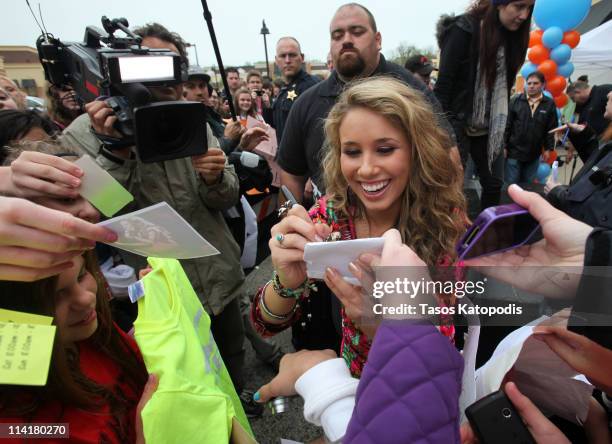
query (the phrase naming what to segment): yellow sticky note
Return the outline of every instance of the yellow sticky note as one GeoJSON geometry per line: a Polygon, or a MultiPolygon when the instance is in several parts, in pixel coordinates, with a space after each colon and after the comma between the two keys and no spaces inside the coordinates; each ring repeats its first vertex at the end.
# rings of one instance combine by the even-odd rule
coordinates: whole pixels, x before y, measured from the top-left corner
{"type": "Polygon", "coordinates": [[[18,323],[29,324],[52,325],[53,318],[51,317],[28,313],[9,310],[4,309],[0,309],[0,322],[11,322],[18,323]]]}
{"type": "Polygon", "coordinates": [[[41,386],[46,384],[51,357],[56,327],[51,325],[31,324],[24,324],[9,322],[0,322],[0,384],[7,384],[41,386]]]}

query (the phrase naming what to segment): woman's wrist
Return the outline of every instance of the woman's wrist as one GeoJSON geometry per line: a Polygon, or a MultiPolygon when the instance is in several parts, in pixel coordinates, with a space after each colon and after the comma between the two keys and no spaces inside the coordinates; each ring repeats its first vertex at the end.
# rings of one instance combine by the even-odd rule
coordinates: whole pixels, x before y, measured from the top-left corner
{"type": "Polygon", "coordinates": [[[259,307],[263,316],[265,316],[266,320],[271,323],[283,323],[288,321],[295,313],[298,307],[298,301],[295,299],[291,299],[283,298],[277,294],[272,285],[272,281],[269,281],[265,286],[259,301],[259,307]]]}
{"type": "Polygon", "coordinates": [[[310,283],[309,279],[307,277],[300,283],[296,285],[296,284],[285,285],[280,275],[275,271],[273,275],[272,283],[274,291],[279,297],[289,299],[298,299],[305,295],[309,290],[314,289],[314,285],[310,283]]]}

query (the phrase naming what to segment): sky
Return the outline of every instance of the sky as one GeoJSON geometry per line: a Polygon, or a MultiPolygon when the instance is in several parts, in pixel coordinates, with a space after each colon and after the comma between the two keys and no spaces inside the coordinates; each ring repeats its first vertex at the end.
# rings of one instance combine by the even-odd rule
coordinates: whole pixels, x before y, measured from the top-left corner
{"type": "MultiPolygon", "coordinates": [[[[273,61],[276,41],[281,37],[289,35],[295,37],[300,41],[306,60],[325,60],[329,49],[329,23],[336,9],[347,1],[325,0],[285,1],[259,0],[209,0],[208,5],[213,17],[213,22],[224,65],[240,65],[265,60],[263,38],[260,34],[263,18],[271,33],[267,36],[269,59],[273,61]]],[[[132,27],[157,20],[172,31],[176,31],[188,42],[196,44],[200,66],[217,65],[207,27],[203,17],[201,0],[29,0],[36,13],[40,2],[47,31],[64,41],[82,41],[86,25],[101,26],[100,17],[106,14],[109,18],[126,17],[132,27]]],[[[424,48],[437,47],[435,39],[435,25],[440,15],[447,13],[461,13],[469,5],[469,0],[429,0],[425,2],[410,0],[362,0],[362,4],[372,11],[382,36],[382,53],[389,56],[401,42],[424,48]]],[[[20,45],[35,46],[35,41],[40,32],[26,5],[25,0],[2,0],[2,24],[0,28],[0,45],[20,45]]],[[[196,60],[194,48],[189,48],[190,62],[195,65],[196,60]]]]}

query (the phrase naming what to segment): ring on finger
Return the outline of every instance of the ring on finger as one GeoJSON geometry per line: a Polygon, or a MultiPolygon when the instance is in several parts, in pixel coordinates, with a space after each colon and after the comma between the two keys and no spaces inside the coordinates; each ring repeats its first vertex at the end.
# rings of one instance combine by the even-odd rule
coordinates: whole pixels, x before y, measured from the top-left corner
{"type": "Polygon", "coordinates": [[[276,235],[275,238],[282,247],[283,244],[283,240],[284,242],[285,236],[281,233],[280,233],[276,235]]]}
{"type": "Polygon", "coordinates": [[[281,219],[285,217],[293,206],[293,202],[289,201],[287,201],[279,207],[278,212],[278,218],[281,219]]]}

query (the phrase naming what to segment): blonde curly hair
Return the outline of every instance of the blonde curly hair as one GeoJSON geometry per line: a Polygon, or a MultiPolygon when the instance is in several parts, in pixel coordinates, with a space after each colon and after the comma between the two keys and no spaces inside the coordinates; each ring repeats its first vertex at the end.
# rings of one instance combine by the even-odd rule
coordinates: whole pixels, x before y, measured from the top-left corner
{"type": "Polygon", "coordinates": [[[340,128],[345,117],[351,109],[360,108],[372,111],[386,118],[396,127],[403,131],[411,148],[410,173],[406,189],[401,197],[401,208],[397,227],[405,244],[409,246],[430,266],[436,265],[443,259],[454,259],[456,243],[465,230],[465,200],[462,190],[462,178],[446,147],[451,145],[447,134],[438,125],[438,119],[421,93],[399,81],[389,77],[375,77],[354,82],[344,91],[328,116],[325,123],[326,144],[323,155],[324,176],[328,198],[332,201],[336,211],[344,216],[364,217],[364,206],[356,199],[350,199],[348,183],[341,170],[341,151],[340,128]]]}

